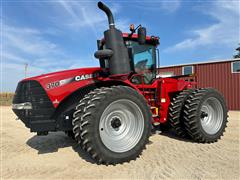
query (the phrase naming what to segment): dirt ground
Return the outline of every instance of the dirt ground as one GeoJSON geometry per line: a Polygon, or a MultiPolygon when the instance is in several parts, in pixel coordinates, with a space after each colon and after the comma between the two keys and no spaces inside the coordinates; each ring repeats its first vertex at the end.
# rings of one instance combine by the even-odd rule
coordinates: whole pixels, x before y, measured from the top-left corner
{"type": "Polygon", "coordinates": [[[141,157],[134,161],[114,166],[97,165],[78,147],[74,141],[69,138],[63,133],[51,133],[47,136],[38,136],[34,133],[30,133],[28,129],[24,126],[22,122],[15,120],[16,116],[12,112],[10,107],[0,107],[2,111],[1,136],[2,140],[1,147],[2,156],[1,161],[1,179],[208,179],[212,178],[217,179],[239,179],[240,170],[239,169],[239,156],[240,112],[233,111],[229,113],[229,122],[224,137],[216,143],[212,144],[199,144],[183,139],[179,139],[169,134],[156,134],[152,136],[146,150],[142,153],[141,157]]]}

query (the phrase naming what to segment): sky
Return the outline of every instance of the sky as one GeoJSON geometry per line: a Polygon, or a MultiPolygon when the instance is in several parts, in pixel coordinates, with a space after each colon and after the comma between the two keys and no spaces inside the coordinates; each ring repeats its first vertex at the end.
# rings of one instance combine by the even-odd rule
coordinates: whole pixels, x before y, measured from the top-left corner
{"type": "MultiPolygon", "coordinates": [[[[1,7],[1,91],[6,92],[14,92],[18,81],[24,78],[24,69],[26,62],[28,65],[27,77],[34,76],[45,73],[74,68],[99,66],[98,60],[94,58],[93,54],[97,49],[96,40],[103,38],[103,31],[108,29],[107,18],[103,12],[97,8],[97,1],[77,1],[25,0],[1,0],[1,7]]],[[[240,1],[233,1],[229,0],[223,1],[202,0],[198,1],[184,0],[163,1],[157,0],[129,1],[125,0],[113,1],[105,0],[104,2],[112,9],[116,23],[116,27],[124,32],[129,32],[129,24],[141,25],[147,28],[147,35],[160,36],[160,62],[161,66],[223,59],[229,59],[236,53],[235,50],[240,42],[240,1]]]]}

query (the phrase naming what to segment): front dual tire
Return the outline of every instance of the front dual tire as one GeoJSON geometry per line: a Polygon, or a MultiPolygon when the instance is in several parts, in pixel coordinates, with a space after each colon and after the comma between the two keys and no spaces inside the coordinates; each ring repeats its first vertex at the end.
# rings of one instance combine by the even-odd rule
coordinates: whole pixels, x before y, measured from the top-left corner
{"type": "Polygon", "coordinates": [[[132,160],[137,158],[145,147],[149,139],[151,128],[151,111],[144,97],[131,88],[124,86],[114,86],[109,88],[104,87],[96,89],[85,96],[79,103],[74,114],[73,126],[74,126],[73,130],[76,139],[81,145],[90,155],[94,159],[99,163],[112,164],[120,163],[132,160]]]}

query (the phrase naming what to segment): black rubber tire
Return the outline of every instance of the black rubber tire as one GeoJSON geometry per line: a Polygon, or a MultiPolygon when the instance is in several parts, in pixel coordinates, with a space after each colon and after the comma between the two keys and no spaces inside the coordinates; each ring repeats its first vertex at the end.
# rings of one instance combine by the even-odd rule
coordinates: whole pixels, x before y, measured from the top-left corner
{"type": "Polygon", "coordinates": [[[184,121],[185,127],[189,135],[195,142],[204,143],[210,143],[215,142],[219,139],[220,139],[224,132],[227,124],[227,116],[228,118],[227,112],[228,112],[227,108],[226,103],[223,96],[216,90],[212,88],[202,88],[194,91],[189,97],[186,101],[184,108],[184,121]],[[203,128],[201,124],[201,108],[205,100],[209,98],[209,97],[213,97],[217,99],[220,103],[222,107],[223,111],[223,121],[220,128],[219,129],[215,134],[208,134],[203,128]]]}
{"type": "Polygon", "coordinates": [[[65,131],[65,134],[70,138],[74,140],[75,140],[74,134],[73,131],[65,131]]]}
{"type": "Polygon", "coordinates": [[[95,92],[95,93],[100,91],[99,89],[95,89],[95,90],[96,91],[92,91],[87,94],[80,100],[78,104],[75,108],[75,112],[73,114],[73,119],[72,123],[73,127],[73,132],[75,140],[82,146],[81,129],[81,118],[84,113],[84,108],[88,102],[89,101],[90,101],[95,92]]]}
{"type": "Polygon", "coordinates": [[[113,86],[109,88],[103,87],[95,90],[86,95],[80,102],[76,109],[77,109],[74,114],[75,118],[73,122],[74,128],[75,138],[80,142],[82,146],[90,155],[94,159],[99,163],[104,164],[113,164],[127,162],[135,159],[140,155],[142,151],[145,147],[148,142],[151,131],[151,124],[152,116],[151,111],[144,97],[132,88],[124,86],[113,86]],[[114,152],[110,150],[102,143],[101,138],[99,132],[99,124],[100,118],[106,107],[111,103],[120,99],[127,99],[132,101],[138,105],[142,112],[144,117],[144,128],[142,136],[138,143],[130,150],[126,152],[120,153],[114,152]]]}
{"type": "Polygon", "coordinates": [[[168,117],[169,123],[173,130],[174,130],[175,134],[181,137],[187,137],[188,134],[187,134],[183,120],[183,111],[185,103],[185,102],[190,94],[195,90],[193,89],[186,89],[188,90],[184,90],[179,93],[178,93],[173,97],[169,107],[169,112],[168,117]]]}

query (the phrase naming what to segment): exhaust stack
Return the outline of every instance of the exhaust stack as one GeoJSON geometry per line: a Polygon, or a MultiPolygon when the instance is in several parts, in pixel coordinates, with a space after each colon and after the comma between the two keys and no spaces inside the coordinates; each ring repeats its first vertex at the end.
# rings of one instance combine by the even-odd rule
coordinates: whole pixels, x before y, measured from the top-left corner
{"type": "MultiPolygon", "coordinates": [[[[131,72],[130,63],[128,52],[128,51],[124,43],[124,42],[121,31],[115,28],[114,19],[111,11],[106,5],[101,2],[98,2],[98,8],[105,12],[108,18],[109,25],[109,29],[104,32],[104,36],[106,48],[112,51],[112,53],[108,54],[109,57],[106,56],[109,61],[109,66],[110,74],[113,75],[127,74],[131,72]]],[[[104,50],[99,50],[101,51],[105,54],[104,50]]],[[[97,53],[96,51],[95,56],[97,53]]]]}
{"type": "Polygon", "coordinates": [[[113,15],[111,11],[106,5],[101,2],[98,2],[98,5],[99,9],[100,9],[105,12],[108,18],[109,26],[110,30],[112,28],[115,28],[114,20],[113,15]]]}

